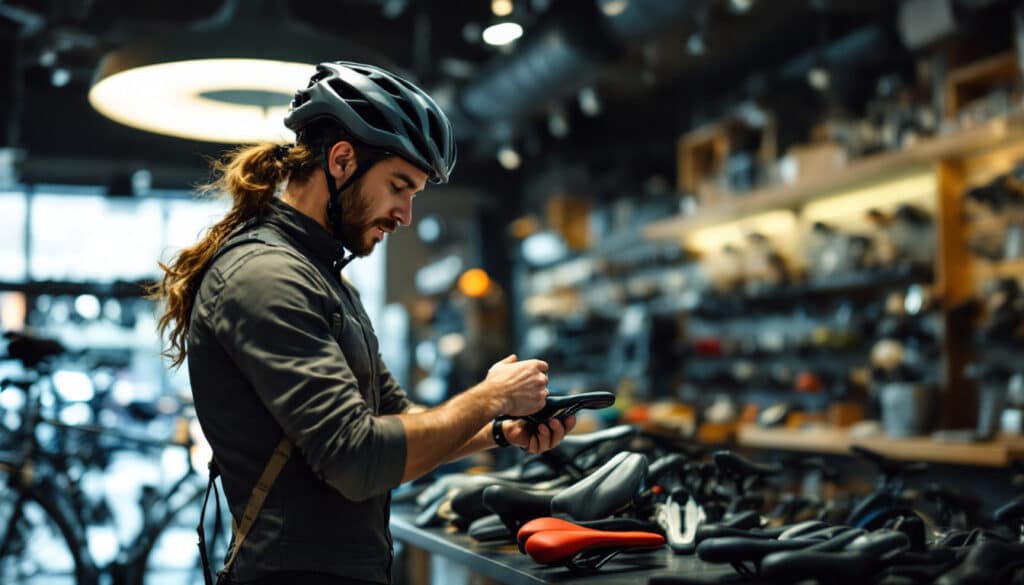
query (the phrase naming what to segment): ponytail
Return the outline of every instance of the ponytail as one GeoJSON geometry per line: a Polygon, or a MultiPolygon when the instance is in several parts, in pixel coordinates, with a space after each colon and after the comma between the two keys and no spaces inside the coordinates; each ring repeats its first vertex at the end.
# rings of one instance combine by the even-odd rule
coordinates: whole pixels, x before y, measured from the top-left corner
{"type": "Polygon", "coordinates": [[[158,329],[163,336],[169,330],[167,349],[163,353],[174,367],[181,366],[186,356],[191,313],[201,279],[210,260],[234,230],[250,219],[262,217],[268,210],[281,184],[287,181],[307,182],[314,172],[321,168],[320,151],[325,143],[332,145],[341,140],[352,142],[360,152],[365,146],[353,140],[332,120],[315,120],[299,133],[297,144],[287,147],[269,143],[239,148],[231,152],[223,159],[212,162],[215,180],[199,188],[201,192],[214,195],[229,194],[233,201],[232,208],[222,219],[207,230],[198,243],[180,251],[169,264],[158,263],[164,274],[161,280],[149,289],[149,298],[165,302],[164,310],[158,321],[158,329]]]}
{"type": "Polygon", "coordinates": [[[167,348],[163,353],[174,367],[181,366],[186,356],[186,343],[195,295],[208,262],[233,231],[248,220],[261,217],[266,213],[281,183],[289,179],[305,180],[319,164],[317,154],[301,144],[288,149],[271,143],[239,148],[231,152],[223,159],[212,162],[215,180],[200,187],[200,192],[217,196],[228,193],[232,199],[232,207],[222,219],[208,229],[197,243],[180,251],[169,264],[159,263],[164,277],[149,289],[149,298],[165,301],[165,307],[158,321],[158,328],[162,336],[169,331],[167,348]]]}

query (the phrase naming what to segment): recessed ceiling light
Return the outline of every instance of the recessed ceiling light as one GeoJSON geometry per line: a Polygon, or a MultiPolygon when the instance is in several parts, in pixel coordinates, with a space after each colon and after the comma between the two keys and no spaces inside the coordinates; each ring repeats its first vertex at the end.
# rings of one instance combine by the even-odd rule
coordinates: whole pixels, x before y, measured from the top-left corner
{"type": "Polygon", "coordinates": [[[313,70],[312,64],[256,59],[202,59],[155,64],[123,70],[102,78],[89,91],[89,101],[96,110],[117,122],[152,132],[197,140],[226,143],[284,142],[293,140],[293,135],[283,125],[282,121],[295,90],[305,85],[313,70]]]}
{"type": "Polygon", "coordinates": [[[488,44],[494,46],[502,46],[511,43],[520,38],[523,34],[523,28],[518,23],[510,22],[504,22],[489,26],[483,31],[482,36],[483,40],[488,44]]]}
{"type": "Polygon", "coordinates": [[[521,165],[522,161],[521,154],[511,146],[503,146],[498,152],[497,157],[500,165],[507,170],[517,170],[521,165]]]}
{"type": "Polygon", "coordinates": [[[611,17],[617,16],[623,12],[624,12],[628,5],[628,0],[606,0],[601,3],[600,8],[605,15],[611,17]]]}
{"type": "Polygon", "coordinates": [[[491,9],[493,14],[498,17],[504,17],[510,15],[513,11],[513,4],[512,0],[492,0],[491,5],[491,9]]]}

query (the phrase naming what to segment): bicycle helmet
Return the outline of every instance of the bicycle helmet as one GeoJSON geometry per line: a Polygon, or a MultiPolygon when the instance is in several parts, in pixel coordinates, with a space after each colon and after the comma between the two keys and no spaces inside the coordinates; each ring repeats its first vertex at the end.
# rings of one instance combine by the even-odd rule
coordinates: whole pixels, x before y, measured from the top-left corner
{"type": "Polygon", "coordinates": [[[426,172],[434,183],[447,183],[456,161],[456,150],[453,128],[448,118],[432,98],[412,83],[378,67],[350,62],[338,61],[319,64],[307,87],[297,91],[284,122],[289,129],[297,132],[313,120],[327,118],[335,120],[356,139],[368,145],[401,157],[426,172]]]}

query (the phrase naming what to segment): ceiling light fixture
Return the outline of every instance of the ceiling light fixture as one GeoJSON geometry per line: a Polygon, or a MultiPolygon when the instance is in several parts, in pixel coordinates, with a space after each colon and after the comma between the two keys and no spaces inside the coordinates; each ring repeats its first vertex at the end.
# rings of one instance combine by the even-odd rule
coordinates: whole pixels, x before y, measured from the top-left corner
{"type": "Polygon", "coordinates": [[[196,140],[223,143],[286,142],[294,140],[294,135],[283,126],[282,121],[295,90],[305,85],[318,62],[341,59],[382,63],[387,61],[364,50],[289,22],[272,0],[227,0],[218,15],[183,32],[141,40],[107,54],[98,67],[89,96],[90,103],[97,111],[117,122],[151,132],[196,140]]]}
{"type": "Polygon", "coordinates": [[[502,46],[507,45],[520,38],[523,34],[523,27],[517,23],[511,22],[502,22],[487,27],[482,33],[482,37],[485,43],[494,46],[502,46]]]}
{"type": "Polygon", "coordinates": [[[589,117],[596,117],[601,113],[602,107],[600,99],[593,87],[588,86],[580,90],[578,97],[579,107],[584,114],[589,117]]]}
{"type": "Polygon", "coordinates": [[[570,129],[568,120],[564,110],[560,107],[555,107],[551,109],[548,118],[548,130],[553,137],[561,139],[568,136],[570,129]]]}
{"type": "Polygon", "coordinates": [[[600,3],[600,8],[605,15],[609,17],[614,17],[623,13],[628,6],[628,0],[605,0],[600,3]]]}
{"type": "Polygon", "coordinates": [[[739,14],[743,14],[749,11],[752,7],[754,3],[754,0],[729,0],[729,6],[732,12],[739,14]]]}
{"type": "Polygon", "coordinates": [[[492,13],[497,17],[504,17],[508,16],[512,13],[514,8],[512,0],[492,0],[491,6],[492,13]]]}
{"type": "Polygon", "coordinates": [[[503,168],[510,171],[518,169],[521,166],[522,160],[521,156],[517,150],[510,145],[503,146],[498,152],[497,156],[499,163],[503,168]]]}

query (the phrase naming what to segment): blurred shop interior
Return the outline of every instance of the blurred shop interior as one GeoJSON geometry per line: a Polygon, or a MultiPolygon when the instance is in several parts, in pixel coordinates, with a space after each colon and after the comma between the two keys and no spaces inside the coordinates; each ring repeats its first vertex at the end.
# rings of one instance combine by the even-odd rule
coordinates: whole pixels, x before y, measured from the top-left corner
{"type": "MultiPolygon", "coordinates": [[[[346,268],[375,324],[384,360],[415,402],[433,406],[482,380],[491,364],[510,353],[548,361],[553,396],[600,390],[616,394],[614,407],[579,412],[579,435],[624,424],[701,450],[732,449],[758,462],[781,462],[797,476],[795,461],[823,458],[854,495],[868,492],[877,467],[849,450],[859,444],[893,459],[931,465],[916,485],[975,499],[974,527],[985,525],[994,508],[1024,493],[1024,394],[1024,200],[1024,6],[1008,0],[324,0],[189,0],[167,3],[114,0],[12,0],[0,4],[0,319],[5,338],[0,341],[0,521],[10,509],[28,470],[73,509],[59,521],[38,503],[8,535],[0,556],[0,583],[73,583],[85,557],[98,575],[143,573],[146,583],[196,583],[195,528],[208,460],[192,410],[187,368],[168,369],[156,327],[156,306],[144,294],[164,263],[229,209],[227,199],[195,194],[209,176],[209,161],[244,142],[293,140],[280,123],[295,89],[305,84],[314,62],[341,59],[373,63],[398,71],[428,90],[453,119],[460,157],[450,185],[431,186],[415,200],[413,225],[388,237],[384,248],[346,268]],[[273,59],[258,83],[218,78],[216,59],[273,59]],[[110,82],[136,67],[206,62],[212,69],[168,69],[119,85],[110,82]],[[85,550],[71,554],[63,543],[71,532],[85,550]]],[[[501,450],[442,470],[512,465],[521,455],[501,450]]],[[[396,582],[441,582],[431,568],[396,576],[396,582]]]]}

